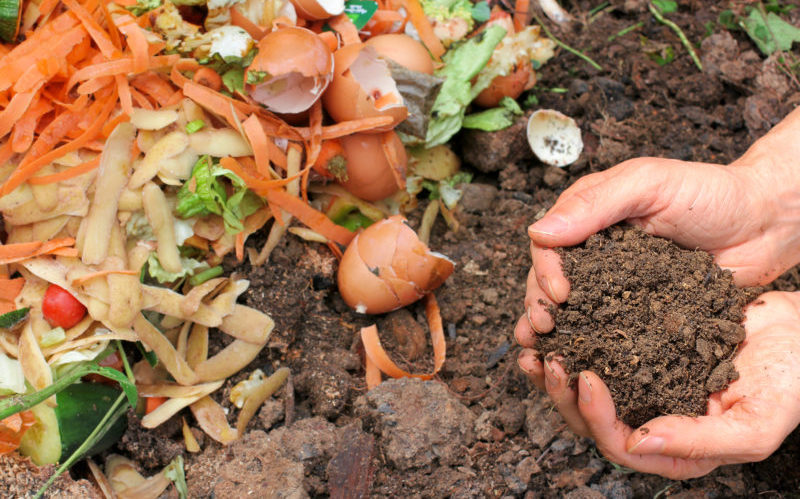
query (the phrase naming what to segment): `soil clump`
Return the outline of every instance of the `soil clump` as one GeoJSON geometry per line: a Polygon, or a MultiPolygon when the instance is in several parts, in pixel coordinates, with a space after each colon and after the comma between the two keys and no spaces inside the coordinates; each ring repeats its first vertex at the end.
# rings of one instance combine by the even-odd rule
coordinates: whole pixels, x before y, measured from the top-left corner
{"type": "Polygon", "coordinates": [[[572,286],[567,302],[554,312],[555,326],[553,334],[541,336],[541,351],[563,357],[562,364],[574,381],[580,371],[591,370],[599,375],[609,387],[620,419],[635,428],[658,416],[670,414],[697,416],[705,414],[709,394],[723,389],[738,377],[733,362],[737,346],[745,337],[743,308],[756,295],[755,290],[736,288],[731,272],[720,268],[708,253],[684,249],[667,240],[649,235],[637,228],[615,226],[593,236],[581,245],[559,250],[564,271],[572,286]]]}

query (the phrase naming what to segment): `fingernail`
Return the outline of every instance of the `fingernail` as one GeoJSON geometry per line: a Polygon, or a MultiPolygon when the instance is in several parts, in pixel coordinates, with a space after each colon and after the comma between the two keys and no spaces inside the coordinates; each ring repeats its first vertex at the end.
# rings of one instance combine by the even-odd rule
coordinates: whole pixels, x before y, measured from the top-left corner
{"type": "Polygon", "coordinates": [[[530,374],[530,370],[523,367],[522,361],[533,355],[531,351],[523,350],[519,355],[517,358],[517,362],[518,366],[522,372],[526,374],[530,374]]]}
{"type": "Polygon", "coordinates": [[[548,277],[549,278],[545,278],[546,285],[548,289],[548,293],[549,297],[555,301],[557,301],[557,298],[553,290],[552,282],[550,278],[548,277]]]}
{"type": "Polygon", "coordinates": [[[629,453],[642,454],[658,454],[662,453],[665,447],[665,441],[663,438],[655,436],[646,436],[627,450],[629,453]]]}
{"type": "Polygon", "coordinates": [[[579,397],[582,402],[586,404],[590,403],[592,399],[592,387],[587,377],[582,373],[579,374],[581,386],[579,386],[579,397]]]}
{"type": "Polygon", "coordinates": [[[557,374],[546,359],[543,361],[545,368],[546,366],[545,373],[545,378],[546,384],[552,388],[557,387],[559,383],[559,379],[557,374]]]}
{"type": "Polygon", "coordinates": [[[561,217],[556,215],[546,216],[532,225],[529,229],[529,234],[557,235],[566,231],[569,227],[569,222],[561,217]]]}
{"type": "Polygon", "coordinates": [[[534,325],[532,318],[532,311],[531,307],[528,307],[526,311],[526,317],[529,323],[529,325],[533,332],[537,334],[541,334],[534,325]]]}

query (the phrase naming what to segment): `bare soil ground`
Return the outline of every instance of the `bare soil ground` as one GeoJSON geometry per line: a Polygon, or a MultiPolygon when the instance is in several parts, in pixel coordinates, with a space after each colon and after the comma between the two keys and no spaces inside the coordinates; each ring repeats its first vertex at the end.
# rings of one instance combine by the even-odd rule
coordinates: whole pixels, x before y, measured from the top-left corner
{"type": "MultiPolygon", "coordinates": [[[[770,59],[764,59],[742,31],[729,32],[716,22],[721,9],[742,8],[744,3],[684,1],[671,17],[697,45],[706,69],[698,71],[673,31],[653,19],[644,2],[615,0],[597,15],[588,14],[600,1],[563,2],[578,18],[570,29],[550,28],[562,41],[587,53],[605,68],[600,72],[563,50],[542,68],[535,91],[540,107],[557,109],[576,119],[584,133],[585,151],[580,161],[564,169],[544,167],[520,143],[522,125],[494,134],[463,134],[459,151],[476,179],[467,187],[457,215],[462,229],[454,233],[437,221],[430,246],[456,261],[456,271],[437,292],[447,333],[447,362],[435,381],[391,380],[366,393],[358,329],[377,320],[386,349],[402,366],[420,373],[432,367],[430,347],[418,348],[426,333],[423,309],[419,303],[387,316],[367,317],[353,313],[338,296],[335,285],[336,260],[327,249],[286,238],[268,265],[260,268],[237,267],[253,283],[244,300],[274,316],[277,326],[265,351],[251,364],[268,372],[287,365],[293,372],[288,388],[263,407],[243,439],[225,448],[206,438],[198,455],[186,455],[188,484],[193,497],[450,497],[614,497],[770,497],[796,494],[800,485],[800,434],[794,433],[777,453],[762,463],[724,467],[703,478],[677,482],[620,468],[601,457],[591,441],[571,434],[545,396],[537,392],[517,370],[513,326],[522,313],[526,277],[530,263],[526,229],[575,179],[633,157],[646,155],[720,163],[732,161],[800,102],[800,88],[770,59]],[[672,46],[675,59],[662,67],[647,55],[672,46]],[[622,36],[613,36],[640,21],[641,26],[622,36]]],[[[178,424],[167,425],[156,435],[148,435],[132,426],[119,449],[153,471],[181,450],[178,424]]],[[[781,278],[774,286],[787,290],[799,289],[800,281],[796,270],[781,278]]],[[[792,23],[800,26],[800,8],[786,14],[792,23]]],[[[421,213],[413,213],[410,222],[416,227],[421,213]]]]}

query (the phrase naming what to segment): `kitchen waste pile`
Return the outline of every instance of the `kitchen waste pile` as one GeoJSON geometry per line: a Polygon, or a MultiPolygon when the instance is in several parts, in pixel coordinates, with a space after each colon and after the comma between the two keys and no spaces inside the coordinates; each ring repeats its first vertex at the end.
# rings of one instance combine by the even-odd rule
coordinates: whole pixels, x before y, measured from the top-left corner
{"type": "MultiPolygon", "coordinates": [[[[0,453],[20,452],[39,464],[61,463],[61,472],[77,460],[109,448],[124,430],[127,407],[137,408],[144,426],[152,429],[188,407],[198,427],[222,445],[240,437],[259,406],[279,388],[289,373],[284,367],[269,376],[257,370],[231,390],[231,401],[239,409],[234,428],[212,394],[256,357],[267,342],[274,322],[263,312],[236,303],[250,283],[239,275],[223,276],[222,261],[227,254],[260,266],[284,236],[327,245],[342,261],[338,282],[345,301],[360,313],[383,313],[426,297],[437,371],[446,356],[438,308],[431,292],[454,270],[451,261],[427,249],[427,235],[438,212],[453,227],[459,184],[470,181],[446,142],[463,127],[497,130],[509,125],[521,110],[515,99],[535,84],[535,69],[553,55],[554,44],[529,23],[527,2],[509,14],[496,5],[466,0],[1,0],[0,7],[0,192],[0,453]],[[402,217],[426,194],[430,200],[418,238],[402,217]],[[212,335],[230,335],[226,348],[209,358],[208,347],[212,335]],[[248,246],[248,238],[261,229],[269,232],[262,248],[248,246]]],[[[125,457],[110,455],[102,469],[89,459],[89,467],[106,495],[156,497],[173,481],[182,492],[182,466],[179,460],[151,478],[142,477],[125,457]]],[[[408,376],[384,354],[374,327],[363,330],[368,385],[379,383],[382,375],[408,376]]],[[[185,446],[190,452],[200,449],[184,417],[185,446]]]]}

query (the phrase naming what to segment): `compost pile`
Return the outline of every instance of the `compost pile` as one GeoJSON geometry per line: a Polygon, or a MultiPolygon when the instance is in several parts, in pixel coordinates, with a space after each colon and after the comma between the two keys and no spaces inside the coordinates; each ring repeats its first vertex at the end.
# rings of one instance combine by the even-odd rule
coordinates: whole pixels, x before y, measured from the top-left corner
{"type": "Polygon", "coordinates": [[[731,271],[720,269],[708,253],[680,248],[668,240],[650,236],[638,229],[615,226],[591,237],[582,245],[561,250],[563,269],[572,286],[567,303],[555,313],[555,329],[553,334],[542,337],[541,349],[564,357],[563,366],[573,377],[583,370],[594,370],[608,385],[616,405],[618,418],[635,428],[655,417],[670,414],[705,415],[708,394],[721,390],[738,377],[732,361],[738,345],[745,337],[743,308],[756,294],[751,290],[735,288],[731,271]]]}

